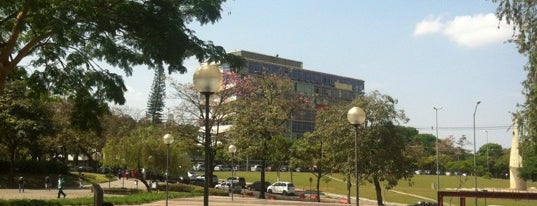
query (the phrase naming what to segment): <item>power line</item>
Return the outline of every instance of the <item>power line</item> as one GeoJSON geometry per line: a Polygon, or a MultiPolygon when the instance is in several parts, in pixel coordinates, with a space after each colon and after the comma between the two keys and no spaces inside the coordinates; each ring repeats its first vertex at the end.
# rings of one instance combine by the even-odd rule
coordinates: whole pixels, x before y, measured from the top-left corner
{"type": "MultiPolygon", "coordinates": [[[[481,130],[508,130],[512,128],[512,125],[507,125],[509,126],[488,126],[476,127],[476,129],[481,130]]],[[[438,127],[439,130],[473,130],[473,127],[469,126],[457,126],[453,127],[438,127]]],[[[435,128],[432,126],[430,127],[415,127],[416,129],[421,130],[428,130],[428,129],[432,130],[435,128]]]]}

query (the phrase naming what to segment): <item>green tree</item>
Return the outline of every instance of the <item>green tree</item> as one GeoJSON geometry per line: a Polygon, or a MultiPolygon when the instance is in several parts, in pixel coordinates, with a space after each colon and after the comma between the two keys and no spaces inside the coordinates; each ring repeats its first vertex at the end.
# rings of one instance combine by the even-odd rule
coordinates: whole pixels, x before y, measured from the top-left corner
{"type": "Polygon", "coordinates": [[[365,126],[359,137],[359,164],[361,165],[359,169],[360,178],[368,179],[375,187],[378,205],[383,205],[380,181],[385,181],[384,188],[389,189],[397,185],[400,179],[408,179],[413,176],[413,171],[411,159],[405,153],[405,149],[409,138],[404,136],[405,132],[397,127],[398,124],[407,122],[408,120],[405,115],[404,111],[396,109],[397,100],[387,95],[384,95],[377,91],[375,91],[367,95],[354,101],[349,108],[352,106],[358,106],[364,109],[366,116],[365,126]]]}
{"type": "Polygon", "coordinates": [[[166,83],[166,78],[163,67],[160,66],[155,69],[155,74],[152,85],[150,95],[148,99],[147,106],[147,116],[149,120],[150,118],[152,124],[158,124],[162,123],[162,114],[164,106],[165,106],[164,99],[166,95],[165,93],[166,83]]]}
{"type": "MultiPolygon", "coordinates": [[[[314,131],[310,133],[305,133],[303,137],[297,140],[293,146],[295,164],[304,165],[311,167],[315,165],[315,170],[312,171],[316,178],[317,201],[320,202],[320,190],[321,178],[337,170],[345,175],[350,176],[353,171],[354,165],[354,156],[348,154],[353,154],[353,148],[349,148],[348,145],[352,144],[351,139],[344,138],[350,133],[351,128],[348,124],[348,122],[342,121],[345,107],[338,105],[331,105],[326,109],[318,110],[316,114],[316,126],[314,131]]],[[[347,194],[350,195],[350,189],[347,194]]],[[[350,177],[346,181],[350,181],[350,177]]]]}
{"type": "Polygon", "coordinates": [[[489,143],[480,147],[477,153],[480,165],[483,165],[485,170],[480,173],[488,176],[497,177],[495,178],[501,177],[510,168],[501,166],[508,166],[508,158],[506,162],[500,163],[500,161],[506,161],[503,158],[505,151],[500,144],[493,143],[489,143]]]}
{"type": "MultiPolygon", "coordinates": [[[[227,104],[231,101],[236,98],[236,94],[239,87],[234,85],[242,85],[245,81],[236,72],[225,72],[222,74],[223,78],[222,89],[215,94],[210,96],[210,113],[208,117],[205,117],[205,99],[200,97],[200,95],[195,88],[193,84],[185,84],[172,81],[171,85],[173,89],[172,98],[179,99],[179,105],[175,106],[173,110],[180,114],[175,121],[182,125],[187,125],[198,128],[194,131],[198,131],[199,127],[203,120],[207,119],[211,129],[211,139],[208,164],[204,166],[211,176],[216,162],[224,162],[230,159],[224,154],[228,153],[227,148],[231,140],[227,137],[231,136],[225,134],[224,125],[228,125],[232,120],[233,112],[232,104],[227,104]],[[217,151],[224,151],[223,155],[217,151]]],[[[193,135],[184,136],[191,139],[184,140],[192,145],[189,149],[192,155],[192,159],[198,159],[205,155],[203,146],[205,140],[199,131],[197,135],[193,135]]]]}
{"type": "Polygon", "coordinates": [[[520,110],[516,116],[520,122],[524,127],[526,137],[522,137],[522,139],[529,142],[523,143],[528,146],[520,147],[525,151],[521,151],[524,159],[521,172],[521,176],[525,179],[537,180],[537,167],[535,167],[535,160],[537,156],[537,110],[534,108],[537,108],[537,43],[537,21],[535,21],[537,14],[535,7],[536,1],[506,0],[492,0],[496,3],[499,3],[496,14],[500,21],[505,20],[514,27],[514,39],[510,41],[515,43],[519,49],[519,53],[523,54],[528,57],[528,62],[524,69],[528,72],[525,81],[522,83],[524,87],[523,92],[526,99],[524,103],[520,106],[520,110]]]}
{"type": "Polygon", "coordinates": [[[81,129],[94,129],[99,132],[98,117],[103,114],[108,102],[121,104],[125,102],[124,93],[126,89],[122,77],[100,66],[96,62],[101,61],[122,69],[127,75],[131,75],[135,65],[147,65],[153,68],[167,66],[169,73],[176,72],[184,73],[187,69],[182,65],[185,58],[194,57],[200,61],[217,61],[235,64],[241,60],[236,56],[227,54],[223,48],[210,42],[199,39],[187,25],[195,21],[201,24],[213,23],[220,19],[221,6],[224,0],[189,1],[175,1],[171,0],[153,1],[108,0],[98,1],[89,0],[77,1],[52,0],[48,1],[28,0],[7,0],[0,2],[0,73],[0,96],[5,92],[5,84],[9,76],[21,62],[29,62],[31,74],[31,82],[30,86],[68,97],[75,102],[71,122],[81,129]]]}
{"type": "MultiPolygon", "coordinates": [[[[174,132],[169,128],[165,128],[158,126],[150,126],[146,127],[139,127],[129,135],[124,137],[112,140],[108,142],[103,150],[104,156],[103,163],[108,166],[136,170],[138,174],[142,174],[142,167],[147,174],[160,175],[164,176],[166,168],[167,146],[162,139],[166,132],[170,132],[174,137],[175,141],[169,147],[169,176],[176,176],[186,173],[191,164],[187,154],[179,151],[184,151],[187,146],[182,141],[178,141],[179,134],[174,132]]],[[[138,178],[146,187],[148,191],[152,190],[144,175],[140,175],[138,178]]]]}
{"type": "Polygon", "coordinates": [[[12,180],[14,176],[14,165],[16,160],[24,159],[31,155],[35,160],[40,154],[39,150],[33,151],[29,150],[35,147],[35,143],[47,135],[53,133],[52,126],[52,112],[47,104],[41,99],[48,97],[28,89],[28,80],[24,70],[20,69],[13,73],[11,80],[7,85],[4,96],[0,96],[0,144],[4,146],[8,149],[10,166],[9,174],[12,180]]]}
{"type": "Polygon", "coordinates": [[[436,137],[431,134],[417,134],[412,136],[410,140],[407,145],[406,152],[413,160],[416,169],[433,171],[436,170],[436,150],[435,152],[436,137]]]}
{"type": "MultiPolygon", "coordinates": [[[[240,150],[249,152],[250,157],[260,160],[263,168],[267,167],[267,161],[271,159],[272,154],[280,151],[271,150],[270,143],[273,138],[284,135],[286,131],[286,124],[294,111],[305,106],[304,99],[301,95],[294,92],[292,82],[288,77],[265,74],[261,76],[251,76],[250,81],[245,81],[238,85],[236,91],[237,99],[229,104],[235,113],[233,116],[233,126],[228,135],[233,138],[235,143],[240,150]]],[[[265,171],[261,170],[261,176],[262,188],[264,188],[265,176],[265,171]]],[[[259,197],[264,199],[265,191],[261,190],[259,197]]]]}

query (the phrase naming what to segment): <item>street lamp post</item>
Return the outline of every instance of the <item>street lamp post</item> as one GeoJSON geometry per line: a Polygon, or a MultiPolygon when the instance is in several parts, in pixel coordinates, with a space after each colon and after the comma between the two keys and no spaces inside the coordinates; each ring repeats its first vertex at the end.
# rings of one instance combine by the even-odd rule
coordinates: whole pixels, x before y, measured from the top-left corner
{"type": "MultiPolygon", "coordinates": [[[[478,106],[478,105],[482,102],[478,100],[476,103],[473,115],[473,143],[474,149],[473,147],[474,156],[474,160],[473,164],[474,168],[473,167],[474,173],[474,191],[478,192],[477,191],[477,165],[476,146],[476,128],[475,124],[476,120],[475,119],[476,113],[478,106]]],[[[475,205],[477,206],[477,196],[475,199],[475,205]]]]}
{"type": "Polygon", "coordinates": [[[347,116],[347,118],[350,124],[354,126],[355,128],[355,138],[354,142],[355,156],[355,169],[356,183],[355,181],[356,187],[356,206],[359,206],[359,183],[358,154],[358,139],[359,127],[365,122],[366,116],[365,112],[359,107],[353,107],[348,111],[347,116]]]}
{"type": "Polygon", "coordinates": [[[222,82],[222,76],[220,71],[216,65],[212,64],[202,64],[195,72],[193,78],[193,84],[197,91],[204,95],[205,99],[205,111],[204,122],[205,126],[204,147],[204,159],[205,169],[204,198],[203,205],[208,206],[209,190],[210,181],[212,181],[212,177],[208,176],[210,175],[209,171],[211,166],[209,160],[211,139],[209,119],[209,110],[210,112],[209,103],[210,103],[209,99],[211,95],[220,90],[222,82]]]}
{"type": "Polygon", "coordinates": [[[484,131],[486,132],[486,148],[487,146],[486,150],[487,148],[486,153],[486,159],[487,169],[487,173],[490,173],[489,160],[489,147],[488,142],[489,144],[488,137],[488,130],[484,131]]]}
{"type": "Polygon", "coordinates": [[[436,142],[435,146],[436,154],[436,165],[437,183],[437,190],[441,189],[440,188],[440,179],[439,172],[440,174],[439,167],[439,143],[438,126],[438,110],[443,109],[440,107],[433,107],[434,111],[435,109],[436,124],[435,129],[436,127],[436,142]]]}
{"type": "Polygon", "coordinates": [[[231,162],[231,170],[232,176],[230,184],[230,189],[232,200],[232,202],[234,197],[233,185],[235,176],[234,171],[235,171],[234,162],[234,157],[237,150],[236,146],[232,144],[228,147],[228,150],[231,154],[232,155],[231,162]]]}
{"type": "Polygon", "coordinates": [[[165,173],[166,189],[166,206],[168,206],[168,193],[169,189],[168,178],[169,157],[169,146],[173,143],[174,139],[172,135],[170,134],[166,134],[163,136],[163,140],[166,145],[166,169],[165,173]]]}

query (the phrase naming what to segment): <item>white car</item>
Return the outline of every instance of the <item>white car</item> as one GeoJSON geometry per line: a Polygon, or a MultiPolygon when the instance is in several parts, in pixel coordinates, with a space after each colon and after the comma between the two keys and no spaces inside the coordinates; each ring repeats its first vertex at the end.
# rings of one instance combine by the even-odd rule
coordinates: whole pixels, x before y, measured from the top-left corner
{"type": "Polygon", "coordinates": [[[293,183],[291,182],[275,182],[267,188],[267,192],[270,193],[279,193],[285,195],[291,195],[295,193],[295,188],[293,183]]]}
{"type": "Polygon", "coordinates": [[[251,171],[261,171],[262,170],[262,166],[260,165],[255,165],[251,167],[250,170],[251,171]]]}
{"type": "Polygon", "coordinates": [[[240,184],[236,183],[235,182],[232,186],[231,182],[225,181],[227,182],[222,182],[216,185],[215,188],[216,189],[221,189],[227,191],[227,192],[240,193],[242,192],[242,188],[240,184]]]}
{"type": "Polygon", "coordinates": [[[216,165],[214,168],[214,171],[231,171],[231,167],[227,165],[223,165],[219,164],[220,165],[216,165]]]}

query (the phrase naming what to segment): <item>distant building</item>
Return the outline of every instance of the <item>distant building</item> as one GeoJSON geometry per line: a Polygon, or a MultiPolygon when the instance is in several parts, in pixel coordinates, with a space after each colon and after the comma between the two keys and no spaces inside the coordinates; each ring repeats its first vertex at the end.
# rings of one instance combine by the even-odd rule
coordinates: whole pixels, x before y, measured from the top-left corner
{"type": "MultiPolygon", "coordinates": [[[[272,56],[246,51],[238,51],[231,53],[243,57],[246,61],[246,67],[239,72],[247,75],[266,74],[274,74],[287,76],[294,81],[294,88],[296,92],[307,96],[312,100],[312,104],[310,108],[306,110],[296,112],[293,117],[288,126],[291,130],[291,138],[301,137],[306,132],[313,131],[315,126],[315,110],[326,107],[331,104],[338,103],[348,103],[364,94],[364,81],[359,79],[351,78],[309,70],[302,68],[302,62],[298,61],[281,58],[278,55],[272,56]]],[[[222,72],[230,72],[229,65],[222,65],[222,72]]]]}

